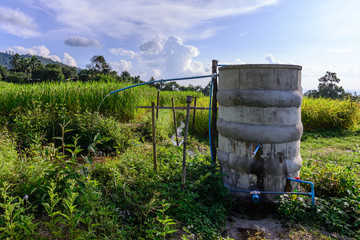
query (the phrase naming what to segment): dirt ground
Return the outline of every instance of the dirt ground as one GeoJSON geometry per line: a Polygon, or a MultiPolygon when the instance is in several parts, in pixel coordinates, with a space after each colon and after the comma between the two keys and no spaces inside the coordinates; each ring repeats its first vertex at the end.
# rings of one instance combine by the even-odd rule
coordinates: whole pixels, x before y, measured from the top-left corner
{"type": "Polygon", "coordinates": [[[276,216],[275,210],[272,205],[259,206],[249,206],[242,210],[241,211],[237,210],[232,211],[228,217],[226,227],[223,229],[222,236],[237,240],[244,240],[242,239],[253,240],[267,239],[276,240],[299,240],[332,239],[347,240],[348,238],[322,231],[299,225],[292,223],[285,223],[280,221],[276,216]]]}
{"type": "Polygon", "coordinates": [[[275,216],[275,210],[274,206],[270,205],[262,206],[264,205],[252,205],[250,204],[244,208],[240,210],[234,209],[229,216],[227,222],[226,226],[223,231],[223,236],[227,236],[236,240],[241,239],[284,239],[284,232],[290,231],[289,228],[284,226],[275,216]]]}

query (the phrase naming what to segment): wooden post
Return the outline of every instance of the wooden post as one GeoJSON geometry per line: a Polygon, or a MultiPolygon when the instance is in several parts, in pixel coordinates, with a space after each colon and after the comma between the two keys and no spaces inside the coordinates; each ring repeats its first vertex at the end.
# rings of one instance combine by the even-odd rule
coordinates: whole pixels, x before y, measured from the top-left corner
{"type": "Polygon", "coordinates": [[[157,171],[157,161],[156,144],[156,135],[155,115],[155,104],[156,103],[152,102],[152,132],[153,148],[153,160],[154,170],[157,171]]]}
{"type": "Polygon", "coordinates": [[[177,129],[176,116],[175,111],[174,100],[175,99],[171,98],[172,102],[173,115],[175,130],[175,134],[176,142],[177,146],[179,146],[179,142],[177,133],[177,129]]]}
{"type": "Polygon", "coordinates": [[[197,97],[195,97],[194,100],[194,107],[193,114],[192,129],[192,133],[194,133],[195,126],[195,122],[196,110],[196,103],[197,97]]]}
{"type": "Polygon", "coordinates": [[[213,86],[212,101],[212,107],[211,126],[211,148],[213,159],[213,163],[216,163],[216,153],[217,155],[216,149],[216,145],[215,140],[217,135],[218,135],[216,123],[217,117],[217,93],[218,89],[217,82],[217,75],[216,77],[217,71],[217,67],[218,61],[216,60],[212,60],[212,75],[213,73],[212,82],[213,86]]]}
{"type": "Polygon", "coordinates": [[[159,110],[158,106],[159,108],[159,103],[160,91],[158,91],[157,94],[157,103],[156,107],[157,105],[156,112],[156,119],[158,119],[158,114],[159,110]]]}
{"type": "Polygon", "coordinates": [[[182,171],[182,190],[186,189],[185,188],[186,178],[186,155],[187,139],[187,135],[189,123],[190,103],[191,105],[192,98],[191,96],[187,96],[186,98],[187,106],[187,111],[185,128],[183,146],[183,154],[182,171]]]}

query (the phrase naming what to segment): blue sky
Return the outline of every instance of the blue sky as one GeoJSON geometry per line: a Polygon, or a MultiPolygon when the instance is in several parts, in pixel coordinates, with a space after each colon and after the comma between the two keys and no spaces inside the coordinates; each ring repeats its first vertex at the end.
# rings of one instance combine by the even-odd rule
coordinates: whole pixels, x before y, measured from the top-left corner
{"type": "MultiPolygon", "coordinates": [[[[241,64],[278,63],[303,65],[302,76],[303,89],[316,89],[318,84],[317,79],[324,75],[326,71],[336,72],[341,80],[340,84],[347,90],[360,90],[360,0],[302,0],[298,1],[284,0],[104,0],[1,0],[0,5],[0,52],[10,51],[40,55],[75,66],[83,68],[90,63],[90,58],[95,55],[103,55],[115,71],[121,72],[127,70],[133,75],[140,75],[143,80],[147,80],[153,75],[156,79],[210,74],[211,59],[216,59],[225,64],[241,64]]],[[[186,82],[195,85],[205,85],[208,80],[186,82]]]]}

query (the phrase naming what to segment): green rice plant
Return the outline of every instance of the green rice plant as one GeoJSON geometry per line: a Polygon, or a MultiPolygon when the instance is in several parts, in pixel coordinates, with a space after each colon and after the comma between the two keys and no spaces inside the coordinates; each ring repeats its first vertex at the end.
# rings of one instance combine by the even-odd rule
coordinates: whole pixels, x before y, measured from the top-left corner
{"type": "Polygon", "coordinates": [[[323,129],[335,128],[344,129],[355,129],[359,125],[360,119],[360,102],[355,102],[350,99],[344,100],[333,99],[319,98],[310,98],[304,97],[302,104],[302,108],[301,112],[302,116],[302,121],[305,130],[322,128],[323,129]]]}
{"type": "Polygon", "coordinates": [[[172,105],[171,97],[172,98],[174,98],[174,105],[177,106],[185,106],[187,105],[186,101],[186,97],[188,96],[192,96],[194,100],[195,97],[200,98],[204,96],[201,92],[185,91],[160,91],[160,98],[159,105],[162,106],[166,106],[171,107],[172,105]]]}
{"type": "Polygon", "coordinates": [[[68,113],[80,113],[86,110],[93,112],[97,112],[100,102],[105,99],[100,107],[100,113],[108,116],[110,115],[122,121],[127,121],[135,118],[139,115],[143,114],[145,110],[136,108],[136,106],[142,106],[156,99],[156,90],[147,86],[143,86],[131,89],[110,95],[106,98],[104,97],[113,91],[130,85],[129,84],[99,81],[100,82],[79,82],[43,83],[31,85],[26,85],[8,84],[0,89],[0,115],[5,116],[14,116],[35,108],[36,107],[43,109],[47,106],[55,111],[57,106],[64,106],[68,113]]]}
{"type": "Polygon", "coordinates": [[[190,111],[191,115],[190,116],[191,121],[190,122],[190,133],[195,136],[199,138],[206,139],[208,139],[209,135],[209,109],[208,111],[210,97],[201,97],[196,99],[196,107],[207,108],[206,110],[196,110],[195,115],[195,120],[193,119],[194,115],[194,111],[190,111]],[[194,121],[194,125],[192,124],[194,121]]]}

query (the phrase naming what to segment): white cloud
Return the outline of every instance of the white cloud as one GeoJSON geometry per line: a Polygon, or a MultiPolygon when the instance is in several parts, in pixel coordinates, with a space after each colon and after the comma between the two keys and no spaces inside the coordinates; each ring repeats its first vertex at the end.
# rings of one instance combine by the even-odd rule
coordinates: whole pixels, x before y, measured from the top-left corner
{"type": "Polygon", "coordinates": [[[152,38],[161,34],[165,36],[177,34],[189,39],[207,38],[215,35],[220,27],[213,23],[219,18],[245,14],[256,11],[264,7],[275,4],[280,0],[229,0],[225,1],[213,0],[186,0],[182,1],[170,0],[123,0],[120,4],[118,0],[94,0],[90,1],[82,0],[28,0],[25,2],[31,6],[35,6],[53,14],[58,22],[65,25],[69,30],[76,31],[76,30],[82,34],[95,34],[100,33],[118,39],[123,39],[136,36],[147,37],[152,38]]]}
{"type": "Polygon", "coordinates": [[[186,45],[181,38],[175,36],[171,36],[167,39],[157,39],[146,42],[139,47],[141,51],[138,59],[140,63],[145,65],[151,70],[155,69],[155,73],[160,76],[165,77],[172,77],[190,75],[200,75],[209,74],[209,69],[204,68],[203,64],[193,59],[199,55],[199,50],[195,47],[191,45],[186,45]]]}
{"type": "Polygon", "coordinates": [[[224,65],[234,65],[245,64],[247,63],[242,60],[243,59],[238,58],[234,58],[236,59],[233,61],[228,62],[230,61],[220,62],[219,63],[219,64],[224,65]]]}
{"type": "Polygon", "coordinates": [[[273,54],[268,53],[265,58],[268,62],[270,64],[283,64],[283,63],[275,59],[272,55],[273,54]]]}
{"type": "MultiPolygon", "coordinates": [[[[139,52],[134,54],[134,59],[131,66],[134,66],[134,69],[141,69],[140,72],[132,72],[133,75],[140,75],[142,79],[147,80],[154,76],[155,79],[164,78],[176,78],[189,76],[208,75],[211,73],[210,66],[205,66],[200,62],[194,59],[199,55],[200,51],[194,46],[185,44],[182,39],[176,36],[171,36],[167,38],[160,37],[143,42],[139,47],[139,52]]],[[[189,84],[206,86],[210,79],[202,79],[196,80],[182,81],[178,83],[182,85],[187,85],[189,84]]],[[[111,63],[112,66],[120,66],[121,71],[126,70],[126,61],[125,61],[118,64],[111,63]]],[[[125,52],[127,50],[121,50],[125,52]]]]}
{"type": "Polygon", "coordinates": [[[38,36],[39,34],[36,30],[37,26],[33,19],[30,17],[26,15],[18,9],[14,10],[9,8],[4,7],[0,7],[0,29],[2,29],[7,32],[14,35],[22,37],[29,37],[38,36]]]}
{"type": "Polygon", "coordinates": [[[110,51],[109,52],[115,55],[126,56],[131,57],[129,58],[134,58],[137,54],[134,52],[130,50],[126,50],[121,48],[112,48],[108,50],[110,51]]]}
{"type": "Polygon", "coordinates": [[[131,69],[132,65],[132,63],[130,61],[120,60],[120,62],[110,62],[111,67],[116,71],[119,73],[122,73],[124,71],[129,71],[131,69]]]}
{"type": "Polygon", "coordinates": [[[65,52],[64,54],[63,63],[73,67],[77,67],[77,64],[74,58],[72,56],[71,57],[69,53],[65,52]]]}
{"type": "MultiPolygon", "coordinates": [[[[133,75],[140,75],[142,79],[147,80],[151,77],[157,78],[176,78],[189,76],[206,75],[211,74],[210,65],[204,66],[201,62],[194,60],[201,52],[194,46],[185,44],[182,39],[176,36],[171,36],[166,38],[160,37],[148,40],[142,43],[139,47],[139,52],[130,51],[123,49],[110,49],[110,52],[114,53],[114,54],[133,57],[132,63],[122,60],[119,62],[111,62],[111,66],[118,72],[127,71],[134,69],[131,73],[133,75]]],[[[210,79],[194,83],[194,81],[179,82],[179,84],[183,84],[187,85],[190,83],[194,85],[201,85],[206,86],[209,80],[210,79]]]]}
{"type": "Polygon", "coordinates": [[[354,48],[338,48],[336,49],[329,49],[325,50],[328,52],[335,53],[346,53],[350,52],[354,50],[354,48]]]}
{"type": "Polygon", "coordinates": [[[98,41],[95,39],[90,39],[83,37],[77,36],[73,36],[63,41],[67,45],[75,47],[82,47],[89,48],[96,47],[100,45],[99,41],[98,41]]]}
{"type": "Polygon", "coordinates": [[[12,51],[21,54],[27,54],[40,56],[46,58],[52,59],[53,61],[60,62],[60,58],[58,56],[54,55],[50,55],[50,50],[43,45],[39,46],[34,46],[30,48],[25,48],[21,46],[16,46],[7,48],[7,51],[12,51]]]}

